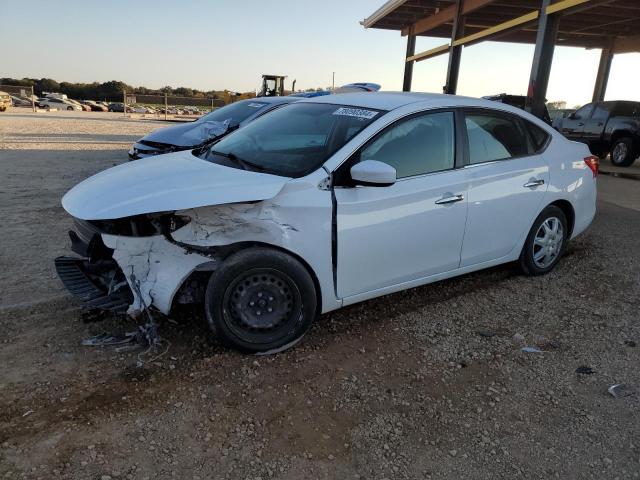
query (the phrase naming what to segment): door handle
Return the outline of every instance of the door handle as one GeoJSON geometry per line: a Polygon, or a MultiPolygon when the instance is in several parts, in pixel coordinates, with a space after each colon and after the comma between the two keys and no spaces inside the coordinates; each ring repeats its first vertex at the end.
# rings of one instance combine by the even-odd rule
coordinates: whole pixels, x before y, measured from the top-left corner
{"type": "Polygon", "coordinates": [[[524,187],[529,188],[534,188],[543,185],[545,183],[543,179],[538,179],[540,180],[535,180],[528,182],[524,184],[524,187]]]}
{"type": "Polygon", "coordinates": [[[464,199],[464,195],[460,194],[459,195],[449,196],[451,197],[446,197],[436,201],[435,204],[441,205],[444,204],[449,204],[461,201],[465,200],[464,199]]]}

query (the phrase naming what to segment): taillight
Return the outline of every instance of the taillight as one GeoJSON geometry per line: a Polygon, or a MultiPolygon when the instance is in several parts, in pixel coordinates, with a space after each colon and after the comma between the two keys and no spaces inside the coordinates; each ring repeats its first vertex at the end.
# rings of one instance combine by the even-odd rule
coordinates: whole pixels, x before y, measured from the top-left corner
{"type": "Polygon", "coordinates": [[[599,157],[594,155],[590,156],[586,157],[585,156],[584,161],[586,164],[591,170],[594,178],[597,177],[599,170],[599,157]]]}

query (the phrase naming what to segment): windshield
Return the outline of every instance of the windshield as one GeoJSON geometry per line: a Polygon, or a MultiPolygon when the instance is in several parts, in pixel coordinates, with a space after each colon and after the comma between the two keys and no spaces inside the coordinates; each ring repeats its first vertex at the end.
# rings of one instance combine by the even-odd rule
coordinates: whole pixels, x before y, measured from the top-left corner
{"type": "Polygon", "coordinates": [[[284,176],[297,177],[303,176],[319,168],[329,157],[382,114],[381,110],[367,109],[330,104],[296,103],[278,109],[252,122],[243,128],[229,135],[213,145],[203,157],[212,162],[244,168],[257,170],[284,176]]]}
{"type": "Polygon", "coordinates": [[[230,125],[237,125],[255,113],[262,110],[269,104],[264,102],[249,100],[244,100],[221,107],[202,117],[197,121],[217,121],[222,122],[228,119],[230,120],[230,125]]]}

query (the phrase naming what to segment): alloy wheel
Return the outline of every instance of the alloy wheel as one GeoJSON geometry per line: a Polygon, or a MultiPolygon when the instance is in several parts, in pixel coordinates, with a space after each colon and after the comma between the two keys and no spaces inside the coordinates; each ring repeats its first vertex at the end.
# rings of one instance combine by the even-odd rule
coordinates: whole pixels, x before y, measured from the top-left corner
{"type": "Polygon", "coordinates": [[[623,142],[618,142],[615,146],[613,150],[612,155],[614,163],[620,163],[624,161],[628,153],[628,149],[627,145],[623,142]]]}
{"type": "Polygon", "coordinates": [[[533,260],[536,266],[542,269],[545,269],[552,265],[561,253],[564,241],[564,233],[562,223],[557,217],[549,217],[541,224],[534,238],[533,255],[533,260]]]}

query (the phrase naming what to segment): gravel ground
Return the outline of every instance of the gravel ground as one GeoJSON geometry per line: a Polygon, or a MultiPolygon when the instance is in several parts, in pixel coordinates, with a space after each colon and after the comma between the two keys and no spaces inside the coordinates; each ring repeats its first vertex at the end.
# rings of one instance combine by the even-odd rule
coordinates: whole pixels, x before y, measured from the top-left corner
{"type": "MultiPolygon", "coordinates": [[[[0,115],[0,213],[3,218],[0,273],[0,478],[140,479],[307,479],[612,478],[640,478],[640,328],[638,321],[640,211],[601,201],[597,218],[588,232],[572,242],[566,256],[552,274],[536,278],[523,277],[511,264],[374,300],[321,317],[302,343],[292,350],[270,357],[248,357],[221,348],[196,316],[184,311],[161,326],[161,335],[172,344],[167,354],[136,369],[137,354],[79,346],[83,337],[103,331],[127,331],[134,324],[114,317],[100,323],[82,324],[80,311],[62,289],[51,267],[52,259],[67,250],[69,221],[59,204],[60,196],[79,179],[126,159],[126,149],[134,139],[158,126],[156,122],[129,121],[105,114],[0,115]],[[622,382],[639,390],[637,394],[617,399],[607,394],[607,386],[622,382]],[[538,347],[542,353],[522,353],[524,345],[538,347]],[[576,374],[578,367],[591,367],[593,374],[576,374]]],[[[627,180],[601,177],[610,192],[627,180]]],[[[625,184],[625,190],[640,197],[639,183],[625,184]]]]}

